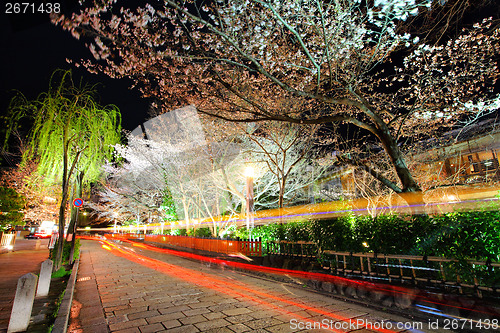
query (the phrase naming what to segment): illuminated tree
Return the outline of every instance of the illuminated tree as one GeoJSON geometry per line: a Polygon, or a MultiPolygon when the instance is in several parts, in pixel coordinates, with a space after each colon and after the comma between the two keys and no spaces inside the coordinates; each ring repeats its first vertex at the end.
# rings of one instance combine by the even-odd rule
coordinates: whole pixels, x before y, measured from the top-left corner
{"type": "Polygon", "coordinates": [[[437,128],[451,125],[464,116],[472,116],[498,108],[499,98],[491,95],[498,73],[496,63],[500,48],[499,29],[492,26],[490,21],[479,22],[475,27],[437,45],[430,46],[419,41],[417,36],[399,32],[409,18],[439,6],[430,0],[415,1],[403,0],[364,2],[355,0],[330,1],[258,0],[252,1],[226,0],[203,2],[184,0],[167,0],[159,4],[149,4],[133,9],[117,9],[119,2],[109,0],[96,3],[73,15],[54,17],[53,21],[68,30],[77,38],[84,37],[94,39],[88,45],[96,60],[83,62],[91,71],[102,71],[112,77],[131,77],[146,96],[153,96],[170,107],[174,104],[195,104],[199,110],[225,120],[250,122],[272,120],[304,124],[348,124],[378,141],[390,164],[391,172],[387,178],[384,171],[363,163],[361,158],[344,156],[344,162],[360,167],[396,193],[420,191],[419,186],[407,166],[400,144],[411,137],[430,134],[437,128]],[[302,110],[285,110],[273,104],[277,96],[302,102],[302,110]],[[398,61],[403,53],[407,55],[402,63],[398,61]]]}
{"type": "MultiPolygon", "coordinates": [[[[186,229],[194,225],[190,222],[196,218],[210,218],[214,223],[208,225],[215,237],[221,231],[214,218],[221,214],[226,208],[231,207],[230,203],[225,201],[225,197],[215,178],[221,177],[219,171],[221,166],[215,161],[221,159],[217,152],[204,145],[193,149],[189,140],[170,142],[167,138],[154,140],[141,139],[130,135],[128,139],[128,146],[116,146],[117,155],[127,162],[120,166],[107,165],[106,170],[108,180],[100,194],[103,199],[109,202],[110,210],[125,211],[129,214],[138,213],[142,214],[157,211],[166,200],[174,201],[176,205],[175,215],[184,219],[186,229]]],[[[172,209],[159,211],[161,215],[172,214],[172,209]]]]}
{"type": "Polygon", "coordinates": [[[21,224],[23,222],[24,214],[22,211],[26,204],[26,198],[19,194],[13,189],[0,186],[0,232],[8,226],[13,226],[21,224]]]}
{"type": "Polygon", "coordinates": [[[101,173],[101,165],[107,160],[112,158],[113,147],[120,139],[120,115],[118,109],[113,105],[102,107],[95,102],[95,92],[91,86],[75,87],[71,76],[71,72],[59,70],[52,75],[48,92],[40,94],[36,100],[30,102],[21,94],[13,98],[9,107],[7,140],[10,132],[17,127],[21,118],[30,118],[33,123],[27,144],[28,149],[23,155],[23,161],[38,160],[37,171],[46,181],[60,184],[62,191],[59,209],[59,238],[57,256],[55,263],[57,268],[61,264],[65,225],[65,216],[71,182],[79,179],[86,183],[96,180],[101,173]]]}
{"type": "Polygon", "coordinates": [[[126,154],[124,152],[130,150],[136,151],[137,147],[134,143],[133,138],[128,138],[129,146],[116,145],[117,157],[126,158],[119,166],[114,163],[107,163],[104,167],[104,173],[106,176],[106,180],[101,182],[99,189],[97,191],[99,198],[99,203],[90,203],[89,207],[98,213],[99,216],[110,221],[114,221],[118,215],[125,225],[133,222],[140,224],[144,215],[159,209],[163,201],[163,193],[165,190],[166,184],[162,176],[153,170],[148,162],[144,160],[145,156],[138,159],[133,158],[130,153],[126,154]]]}
{"type": "MultiPolygon", "coordinates": [[[[320,177],[328,164],[318,166],[318,160],[311,161],[314,131],[305,132],[304,128],[296,125],[271,122],[248,125],[247,131],[232,131],[232,141],[212,142],[206,145],[192,146],[193,142],[189,136],[181,139],[182,135],[163,136],[148,140],[129,134],[127,146],[118,145],[116,149],[117,155],[125,162],[121,165],[106,165],[107,180],[99,194],[104,204],[93,207],[101,212],[101,216],[111,219],[116,212],[133,219],[136,214],[143,216],[159,209],[166,198],[165,193],[170,192],[176,207],[176,215],[182,218],[185,229],[198,227],[196,219],[207,219],[212,222],[207,224],[214,236],[222,235],[229,224],[220,222],[217,217],[223,215],[231,215],[245,212],[246,197],[245,188],[246,179],[243,174],[246,166],[251,165],[256,170],[254,196],[257,208],[274,208],[298,202],[303,203],[308,197],[307,187],[320,177]],[[313,164],[316,168],[310,169],[313,164]]],[[[168,132],[168,128],[162,127],[156,129],[161,133],[168,132]]],[[[167,212],[160,210],[162,216],[167,212]]]]}
{"type": "Polygon", "coordinates": [[[296,203],[304,203],[310,194],[307,190],[317,179],[321,177],[331,163],[324,163],[327,159],[319,160],[314,152],[314,147],[318,126],[302,126],[288,123],[270,122],[262,122],[246,128],[242,150],[247,158],[259,171],[259,176],[256,182],[255,195],[255,201],[256,207],[279,208],[296,203]],[[258,200],[266,196],[267,200],[258,200]]]}
{"type": "MultiPolygon", "coordinates": [[[[59,186],[49,185],[44,181],[44,177],[36,172],[37,165],[36,161],[27,161],[22,166],[18,164],[11,167],[0,170],[0,185],[6,187],[14,189],[18,193],[22,195],[26,198],[27,204],[24,211],[26,220],[40,222],[44,220],[52,220],[57,215],[58,207],[56,198],[60,196],[60,191],[59,186]]],[[[21,151],[23,151],[23,147],[21,143],[21,151]]],[[[18,159],[19,155],[14,157],[18,159]]]]}

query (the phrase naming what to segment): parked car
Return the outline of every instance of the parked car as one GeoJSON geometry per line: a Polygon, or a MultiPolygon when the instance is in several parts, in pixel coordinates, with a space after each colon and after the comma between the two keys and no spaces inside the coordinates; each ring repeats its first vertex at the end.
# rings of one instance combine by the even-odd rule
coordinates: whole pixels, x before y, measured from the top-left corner
{"type": "Polygon", "coordinates": [[[53,234],[49,233],[35,233],[35,236],[39,236],[38,237],[43,239],[47,238],[51,238],[51,235],[53,234]]]}
{"type": "Polygon", "coordinates": [[[30,233],[30,234],[25,236],[25,239],[41,239],[50,238],[51,236],[51,234],[37,232],[35,233],[30,233]]]}

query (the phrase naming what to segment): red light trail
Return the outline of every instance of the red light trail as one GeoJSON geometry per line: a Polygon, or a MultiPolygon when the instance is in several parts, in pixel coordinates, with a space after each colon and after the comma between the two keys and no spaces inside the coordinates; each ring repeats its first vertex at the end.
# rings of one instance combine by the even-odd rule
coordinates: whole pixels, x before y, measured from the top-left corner
{"type": "MultiPolygon", "coordinates": [[[[393,294],[406,295],[422,302],[429,304],[468,311],[480,315],[497,319],[500,315],[497,310],[482,306],[477,308],[471,308],[444,302],[432,296],[419,295],[410,289],[397,286],[353,280],[321,273],[312,273],[269,267],[258,266],[215,258],[212,258],[185,252],[161,248],[124,239],[120,240],[142,249],[195,260],[223,266],[283,275],[354,286],[370,291],[378,291],[389,295],[393,294]]],[[[116,245],[106,240],[102,240],[104,248],[135,262],[147,266],[163,273],[183,278],[187,281],[213,289],[232,296],[237,295],[253,301],[265,307],[274,309],[282,313],[294,316],[304,322],[313,323],[311,320],[284,310],[256,297],[262,297],[292,305],[326,316],[343,323],[356,323],[356,320],[345,318],[323,310],[301,304],[249,288],[243,285],[237,285],[229,281],[222,282],[219,278],[208,278],[203,274],[183,268],[167,264],[163,262],[119,249],[116,245]]],[[[437,308],[432,313],[439,316],[464,319],[456,316],[451,316],[441,313],[437,308]]],[[[390,330],[369,327],[369,329],[384,332],[393,332],[390,330]]],[[[416,303],[417,308],[432,309],[416,303]]],[[[333,331],[339,331],[330,327],[321,327],[333,331]]],[[[96,240],[96,238],[87,237],[80,238],[96,240]]],[[[360,329],[367,325],[359,325],[360,329]]]]}
{"type": "MultiPolygon", "coordinates": [[[[279,306],[271,303],[271,301],[276,301],[288,305],[292,305],[311,312],[330,318],[335,321],[339,321],[355,325],[359,328],[367,328],[367,325],[363,323],[359,320],[347,318],[337,314],[317,308],[311,305],[296,302],[292,300],[277,296],[264,291],[260,291],[248,286],[242,282],[236,282],[219,277],[212,276],[206,273],[201,273],[191,269],[180,267],[155,259],[125,250],[107,240],[100,240],[103,248],[118,256],[153,269],[162,273],[167,274],[193,284],[204,287],[235,297],[241,297],[247,300],[255,302],[265,308],[274,310],[281,313],[298,319],[304,322],[308,322],[313,324],[317,323],[310,319],[282,308],[279,306]]],[[[158,249],[142,244],[134,244],[135,246],[146,249],[171,254],[169,250],[158,249]]],[[[326,325],[321,328],[335,332],[344,332],[344,330],[339,330],[326,325]]],[[[389,329],[368,327],[379,332],[395,332],[389,329]]],[[[92,239],[86,237],[81,238],[92,239]]]]}
{"type": "Polygon", "coordinates": [[[374,283],[356,280],[320,273],[307,272],[277,268],[260,266],[214,258],[168,249],[160,248],[150,245],[136,242],[120,237],[120,241],[126,242],[143,249],[196,260],[244,270],[248,270],[275,274],[292,276],[297,278],[308,279],[352,286],[363,289],[367,291],[375,291],[384,293],[388,295],[395,294],[402,296],[407,296],[429,304],[468,311],[489,317],[499,318],[500,314],[493,309],[483,308],[475,309],[449,303],[445,303],[435,298],[423,295],[417,295],[414,290],[408,288],[380,283],[374,283]]]}

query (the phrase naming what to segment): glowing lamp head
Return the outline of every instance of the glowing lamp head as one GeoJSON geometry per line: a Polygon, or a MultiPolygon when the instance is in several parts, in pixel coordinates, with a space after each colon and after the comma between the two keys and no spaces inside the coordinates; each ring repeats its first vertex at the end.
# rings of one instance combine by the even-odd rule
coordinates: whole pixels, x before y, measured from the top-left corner
{"type": "Polygon", "coordinates": [[[249,166],[248,165],[245,169],[244,173],[245,177],[249,178],[253,178],[255,173],[253,167],[249,166]]]}

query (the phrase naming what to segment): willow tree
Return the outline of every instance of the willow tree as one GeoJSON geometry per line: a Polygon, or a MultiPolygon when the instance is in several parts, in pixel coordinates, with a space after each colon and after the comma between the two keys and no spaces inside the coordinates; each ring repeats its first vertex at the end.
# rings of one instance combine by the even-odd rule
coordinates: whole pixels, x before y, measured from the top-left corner
{"type": "Polygon", "coordinates": [[[36,100],[30,101],[20,94],[13,98],[9,107],[7,138],[13,129],[17,128],[20,120],[24,118],[30,118],[33,125],[29,134],[27,151],[23,155],[23,163],[37,158],[38,162],[37,172],[43,176],[47,182],[54,182],[60,184],[62,192],[59,209],[59,239],[57,247],[56,267],[61,266],[65,223],[65,216],[71,182],[80,179],[82,187],[99,177],[102,164],[112,157],[113,145],[120,141],[120,127],[121,119],[119,111],[115,105],[101,106],[95,101],[95,87],[87,85],[75,86],[70,71],[56,70],[51,78],[48,92],[41,93],[36,100]]]}

